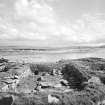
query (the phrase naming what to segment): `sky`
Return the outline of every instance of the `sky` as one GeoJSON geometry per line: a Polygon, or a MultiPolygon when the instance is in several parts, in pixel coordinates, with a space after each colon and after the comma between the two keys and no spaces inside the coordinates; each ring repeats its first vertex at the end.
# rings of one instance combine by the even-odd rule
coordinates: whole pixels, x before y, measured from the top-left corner
{"type": "Polygon", "coordinates": [[[51,46],[56,46],[54,47],[61,46],[84,45],[100,45],[105,43],[105,0],[0,0],[0,45],[21,45],[42,46],[40,47],[46,46],[50,47],[51,46]]]}

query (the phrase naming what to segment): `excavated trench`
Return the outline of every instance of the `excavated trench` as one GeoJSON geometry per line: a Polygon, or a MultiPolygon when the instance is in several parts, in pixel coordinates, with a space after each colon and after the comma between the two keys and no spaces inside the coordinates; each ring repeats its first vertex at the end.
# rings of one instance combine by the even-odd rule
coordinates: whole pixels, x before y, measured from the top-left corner
{"type": "Polygon", "coordinates": [[[8,96],[10,97],[2,97],[0,100],[0,105],[12,105],[13,101],[13,100],[12,96],[8,96]]]}

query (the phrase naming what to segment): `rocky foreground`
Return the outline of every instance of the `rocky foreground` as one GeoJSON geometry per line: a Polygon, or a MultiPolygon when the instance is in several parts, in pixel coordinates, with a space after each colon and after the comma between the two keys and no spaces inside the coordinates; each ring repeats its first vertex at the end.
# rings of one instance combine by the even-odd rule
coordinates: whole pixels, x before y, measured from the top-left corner
{"type": "Polygon", "coordinates": [[[0,61],[0,105],[105,105],[105,59],[99,58],[85,58],[73,60],[62,60],[58,62],[54,63],[50,63],[30,64],[21,63],[13,62],[9,62],[8,59],[1,58],[0,61]]]}

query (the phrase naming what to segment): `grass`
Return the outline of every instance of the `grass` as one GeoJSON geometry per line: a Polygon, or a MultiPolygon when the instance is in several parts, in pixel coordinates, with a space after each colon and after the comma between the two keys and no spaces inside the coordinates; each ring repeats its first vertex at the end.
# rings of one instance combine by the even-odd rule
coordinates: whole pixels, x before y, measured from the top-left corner
{"type": "Polygon", "coordinates": [[[49,65],[39,64],[30,64],[30,68],[33,73],[37,72],[35,71],[42,72],[51,72],[52,70],[52,69],[49,65]]]}

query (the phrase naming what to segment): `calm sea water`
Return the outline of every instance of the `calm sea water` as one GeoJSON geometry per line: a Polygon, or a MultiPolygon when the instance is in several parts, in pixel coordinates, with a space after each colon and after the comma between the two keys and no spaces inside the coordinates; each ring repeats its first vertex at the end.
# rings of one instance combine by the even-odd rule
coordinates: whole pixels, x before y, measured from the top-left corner
{"type": "Polygon", "coordinates": [[[58,61],[62,59],[75,59],[79,58],[94,57],[98,57],[105,58],[105,48],[71,48],[73,49],[67,48],[69,49],[60,49],[56,50],[58,49],[50,50],[29,50],[17,49],[19,50],[15,49],[16,50],[8,49],[4,49],[0,50],[0,56],[8,59],[11,61],[24,62],[54,62],[58,61]]]}

